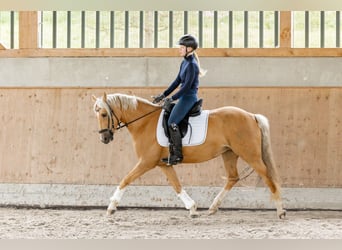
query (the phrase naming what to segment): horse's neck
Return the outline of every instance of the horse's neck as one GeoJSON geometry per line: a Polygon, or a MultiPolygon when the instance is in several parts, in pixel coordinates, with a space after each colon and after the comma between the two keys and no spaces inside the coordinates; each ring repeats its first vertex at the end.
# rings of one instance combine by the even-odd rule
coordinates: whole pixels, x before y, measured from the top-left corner
{"type": "Polygon", "coordinates": [[[156,109],[157,107],[148,104],[141,101],[138,101],[138,104],[136,109],[134,109],[122,110],[121,121],[125,123],[127,123],[132,122],[132,121],[144,116],[156,109]]]}

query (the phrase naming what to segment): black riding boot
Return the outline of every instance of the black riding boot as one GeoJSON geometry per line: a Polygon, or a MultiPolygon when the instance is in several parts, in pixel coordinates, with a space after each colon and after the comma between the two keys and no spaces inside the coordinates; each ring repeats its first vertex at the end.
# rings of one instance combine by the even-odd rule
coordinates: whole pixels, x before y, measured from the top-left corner
{"type": "Polygon", "coordinates": [[[169,130],[170,138],[169,153],[170,153],[168,158],[163,158],[162,161],[166,163],[168,164],[166,165],[175,165],[182,162],[183,158],[182,149],[182,140],[180,131],[178,126],[176,126],[178,125],[174,123],[170,125],[169,130]]]}

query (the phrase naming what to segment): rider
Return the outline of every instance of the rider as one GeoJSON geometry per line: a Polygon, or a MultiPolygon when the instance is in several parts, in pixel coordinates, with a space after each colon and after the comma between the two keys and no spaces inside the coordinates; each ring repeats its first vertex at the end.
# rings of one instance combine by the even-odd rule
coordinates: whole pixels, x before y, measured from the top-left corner
{"type": "Polygon", "coordinates": [[[169,150],[170,154],[168,158],[164,158],[161,160],[169,165],[175,165],[182,162],[183,158],[182,149],[182,139],[178,125],[191,109],[198,99],[197,95],[199,83],[199,76],[205,75],[205,72],[201,69],[199,59],[195,51],[198,47],[197,39],[193,36],[188,34],[181,37],[178,43],[180,45],[179,50],[180,55],[184,57],[184,59],[181,64],[179,72],[176,78],[164,92],[154,97],[153,103],[158,103],[165,99],[164,106],[165,107],[169,106],[171,102],[178,100],[171,112],[168,121],[168,128],[170,136],[170,141],[169,150]],[[172,93],[179,85],[181,85],[180,89],[173,95],[169,98],[165,98],[172,93]]]}

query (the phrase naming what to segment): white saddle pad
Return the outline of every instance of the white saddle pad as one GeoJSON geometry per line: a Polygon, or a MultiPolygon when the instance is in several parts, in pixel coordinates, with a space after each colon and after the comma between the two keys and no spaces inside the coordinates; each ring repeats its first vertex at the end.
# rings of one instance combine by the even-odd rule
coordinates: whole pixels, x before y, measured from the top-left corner
{"type": "MultiPolygon", "coordinates": [[[[202,144],[205,141],[207,133],[208,122],[209,110],[203,110],[199,116],[189,118],[189,122],[192,126],[189,125],[187,133],[182,140],[183,147],[184,146],[194,146],[202,144]]],[[[168,147],[169,143],[168,139],[164,133],[164,129],[162,125],[163,116],[164,114],[164,110],[162,110],[162,111],[159,118],[157,128],[157,140],[160,145],[164,147],[168,147]]]]}

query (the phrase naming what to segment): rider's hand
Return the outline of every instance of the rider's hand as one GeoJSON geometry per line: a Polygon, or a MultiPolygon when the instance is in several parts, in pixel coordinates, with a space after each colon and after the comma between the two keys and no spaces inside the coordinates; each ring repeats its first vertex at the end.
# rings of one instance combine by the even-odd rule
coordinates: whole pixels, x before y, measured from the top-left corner
{"type": "Polygon", "coordinates": [[[153,96],[154,100],[152,102],[155,104],[161,102],[165,97],[165,96],[163,93],[156,96],[153,96]]]}

